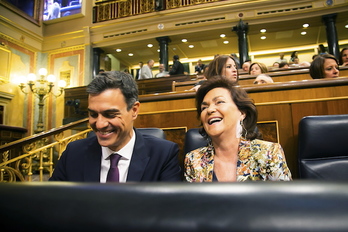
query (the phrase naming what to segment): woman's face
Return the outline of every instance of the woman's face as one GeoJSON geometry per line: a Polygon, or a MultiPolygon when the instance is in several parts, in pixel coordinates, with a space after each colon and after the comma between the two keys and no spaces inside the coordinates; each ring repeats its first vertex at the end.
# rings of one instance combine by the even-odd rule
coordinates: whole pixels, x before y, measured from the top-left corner
{"type": "Polygon", "coordinates": [[[262,73],[260,67],[256,64],[255,64],[251,66],[250,75],[258,75],[262,73]]]}
{"type": "Polygon", "coordinates": [[[279,64],[280,63],[276,62],[274,64],[273,62],[273,67],[278,68],[279,68],[279,64]]]}
{"type": "Polygon", "coordinates": [[[347,49],[343,51],[342,55],[342,59],[343,63],[348,63],[348,49],[347,49]]]}
{"type": "Polygon", "coordinates": [[[201,120],[204,128],[206,132],[213,140],[217,138],[222,139],[221,135],[228,138],[236,138],[236,127],[237,123],[244,118],[244,113],[243,115],[234,102],[231,97],[230,91],[224,88],[219,87],[211,90],[206,94],[202,102],[201,107],[201,120]]]}
{"type": "Polygon", "coordinates": [[[328,58],[330,59],[325,59],[324,66],[324,71],[325,77],[323,78],[335,78],[339,76],[339,74],[338,65],[334,59],[332,59],[328,58]]]}
{"type": "Polygon", "coordinates": [[[237,68],[235,62],[230,58],[228,58],[224,67],[221,75],[226,77],[226,78],[230,79],[234,81],[237,81],[237,68]]]}

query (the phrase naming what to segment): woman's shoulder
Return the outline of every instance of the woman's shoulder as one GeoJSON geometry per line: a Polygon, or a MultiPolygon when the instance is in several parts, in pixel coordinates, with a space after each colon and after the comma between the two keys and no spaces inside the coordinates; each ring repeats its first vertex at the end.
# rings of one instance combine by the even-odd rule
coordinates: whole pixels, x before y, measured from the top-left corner
{"type": "Polygon", "coordinates": [[[261,149],[270,150],[268,149],[273,149],[281,147],[282,146],[278,143],[257,139],[255,139],[251,141],[251,145],[254,146],[256,146],[260,148],[261,149]]]}
{"type": "Polygon", "coordinates": [[[262,144],[271,146],[273,145],[280,144],[278,143],[272,142],[264,140],[257,139],[253,139],[255,140],[252,140],[252,144],[262,144]]]}

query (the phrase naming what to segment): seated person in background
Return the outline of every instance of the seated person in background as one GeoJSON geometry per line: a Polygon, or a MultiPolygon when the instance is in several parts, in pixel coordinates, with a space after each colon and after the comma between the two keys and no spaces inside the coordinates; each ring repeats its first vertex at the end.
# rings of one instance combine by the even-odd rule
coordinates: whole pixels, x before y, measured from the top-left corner
{"type": "Polygon", "coordinates": [[[310,65],[311,64],[307,61],[304,61],[300,63],[299,66],[300,67],[309,67],[310,65]]]}
{"type": "MultiPolygon", "coordinates": [[[[236,66],[236,64],[232,56],[226,55],[221,55],[217,57],[208,65],[207,71],[204,74],[205,78],[208,79],[211,77],[218,76],[223,76],[227,78],[236,83],[238,82],[239,78],[238,70],[236,66]]],[[[204,81],[205,80],[201,80],[193,89],[197,91],[197,90],[204,81]]]]}
{"type": "Polygon", "coordinates": [[[285,62],[283,62],[279,64],[279,68],[283,68],[284,69],[289,68],[289,64],[285,62]]]}
{"type": "Polygon", "coordinates": [[[50,180],[56,181],[99,182],[103,183],[111,181],[117,182],[162,181],[181,181],[181,170],[179,165],[177,156],[179,151],[178,145],[170,141],[143,134],[133,127],[134,122],[139,112],[138,89],[135,80],[129,75],[123,72],[115,71],[101,73],[95,77],[91,83],[87,86],[89,119],[89,124],[96,135],[69,143],[66,148],[55,167],[54,171],[50,180]],[[117,175],[112,179],[109,173],[113,170],[118,171],[117,175]],[[113,163],[115,157],[120,157],[119,162],[113,163]]]}
{"type": "Polygon", "coordinates": [[[249,69],[251,64],[251,60],[246,60],[242,65],[242,70],[248,72],[249,72],[249,69]]]}
{"type": "Polygon", "coordinates": [[[295,67],[299,66],[299,58],[294,58],[292,62],[290,62],[290,65],[293,67],[295,67]]]}
{"type": "Polygon", "coordinates": [[[318,54],[314,54],[312,57],[312,62],[316,57],[320,56],[318,54]]]}
{"type": "Polygon", "coordinates": [[[211,78],[209,77],[217,76],[217,75],[226,77],[226,78],[231,80],[236,83],[238,82],[239,78],[238,70],[236,64],[233,57],[228,55],[220,55],[211,62],[208,66],[206,73],[204,74],[207,79],[211,78]]]}
{"type": "Polygon", "coordinates": [[[348,47],[344,48],[343,48],[340,53],[340,57],[339,62],[340,60],[339,64],[343,66],[348,66],[348,47]]]}
{"type": "Polygon", "coordinates": [[[169,74],[169,72],[165,71],[165,67],[164,64],[159,64],[159,74],[158,72],[155,76],[156,78],[163,77],[167,77],[171,76],[169,74]]]}
{"type": "Polygon", "coordinates": [[[292,51],[291,57],[289,61],[289,63],[295,63],[296,61],[294,60],[298,59],[298,53],[299,52],[295,51],[293,53],[292,51]]]}
{"type": "Polygon", "coordinates": [[[257,62],[255,62],[251,64],[249,70],[249,74],[252,75],[258,75],[262,73],[267,73],[268,71],[268,70],[265,64],[257,62]]]}
{"type": "Polygon", "coordinates": [[[274,62],[272,66],[274,68],[279,68],[279,63],[278,62],[274,62]]]}
{"type": "Polygon", "coordinates": [[[316,57],[312,62],[309,69],[310,76],[314,79],[333,78],[337,78],[339,75],[339,66],[338,61],[335,56],[334,56],[330,54],[324,54],[316,57]]]}
{"type": "Polygon", "coordinates": [[[204,72],[204,68],[205,66],[202,62],[200,58],[197,62],[197,65],[195,67],[195,74],[202,74],[204,72]]]}
{"type": "Polygon", "coordinates": [[[276,62],[281,63],[283,62],[287,63],[287,61],[284,57],[284,53],[280,53],[279,55],[279,59],[276,60],[276,62]]]}
{"type": "Polygon", "coordinates": [[[263,84],[272,83],[274,82],[272,78],[269,76],[265,74],[262,74],[258,75],[254,82],[254,84],[263,84]]]}
{"type": "Polygon", "coordinates": [[[291,180],[291,174],[286,162],[283,150],[280,144],[256,139],[258,134],[255,130],[257,119],[257,110],[251,99],[249,99],[244,89],[235,87],[234,82],[223,77],[220,76],[211,78],[204,82],[197,92],[196,97],[197,118],[200,119],[202,126],[202,134],[209,142],[208,146],[199,148],[186,154],[184,164],[184,175],[187,182],[210,182],[214,181],[225,182],[245,181],[250,180],[257,181],[261,180],[263,181],[270,180],[275,181],[280,180],[287,181],[291,180]]]}

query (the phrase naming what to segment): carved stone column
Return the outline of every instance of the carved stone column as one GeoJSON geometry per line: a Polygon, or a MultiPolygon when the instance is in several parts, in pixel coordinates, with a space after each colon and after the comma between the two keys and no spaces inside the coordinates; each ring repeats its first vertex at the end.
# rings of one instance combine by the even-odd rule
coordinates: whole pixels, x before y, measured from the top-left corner
{"type": "Polygon", "coordinates": [[[98,48],[93,48],[93,75],[92,79],[99,73],[100,67],[100,53],[101,55],[104,51],[102,49],[98,48]]]}
{"type": "Polygon", "coordinates": [[[335,23],[337,15],[336,12],[335,14],[331,14],[322,16],[322,19],[326,27],[326,34],[327,38],[328,48],[329,53],[333,55],[334,55],[338,60],[340,55],[339,48],[337,33],[335,23]]]}
{"type": "Polygon", "coordinates": [[[160,64],[164,64],[165,68],[166,71],[170,71],[168,69],[168,45],[171,41],[169,37],[167,36],[163,36],[165,37],[157,37],[156,39],[159,43],[160,48],[159,61],[160,64]]]}
{"type": "Polygon", "coordinates": [[[249,59],[248,50],[247,34],[248,32],[248,24],[243,22],[241,19],[238,24],[232,28],[232,31],[236,32],[236,33],[238,36],[239,57],[240,61],[240,65],[242,65],[245,61],[249,59]]]}

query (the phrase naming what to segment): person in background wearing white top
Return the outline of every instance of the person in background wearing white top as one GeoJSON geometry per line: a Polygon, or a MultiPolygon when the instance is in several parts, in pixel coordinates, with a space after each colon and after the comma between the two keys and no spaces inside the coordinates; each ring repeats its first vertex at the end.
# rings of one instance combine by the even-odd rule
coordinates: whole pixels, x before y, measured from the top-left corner
{"type": "Polygon", "coordinates": [[[151,70],[154,65],[154,60],[150,59],[152,60],[148,60],[146,65],[144,65],[141,69],[141,74],[139,79],[148,79],[153,78],[152,70],[151,70]]]}
{"type": "Polygon", "coordinates": [[[170,76],[168,71],[165,71],[165,67],[164,64],[160,64],[159,66],[159,70],[160,72],[155,75],[156,78],[163,77],[168,77],[170,76]]]}

